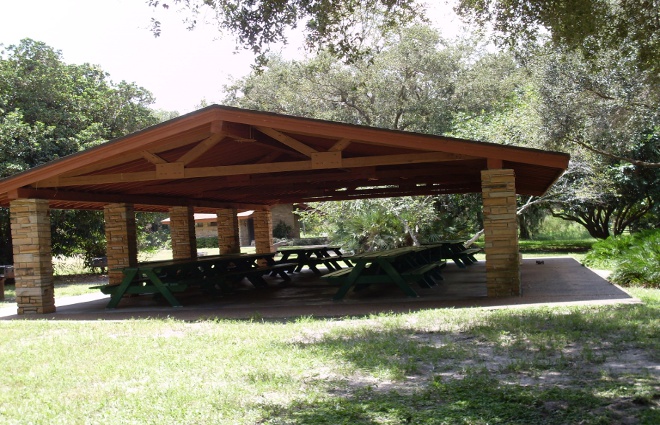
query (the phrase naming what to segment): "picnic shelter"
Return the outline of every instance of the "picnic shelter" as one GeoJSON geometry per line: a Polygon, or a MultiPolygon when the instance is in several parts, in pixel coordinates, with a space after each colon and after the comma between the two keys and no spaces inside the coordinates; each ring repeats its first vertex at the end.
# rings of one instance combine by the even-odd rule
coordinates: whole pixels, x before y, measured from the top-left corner
{"type": "Polygon", "coordinates": [[[487,289],[489,297],[519,295],[521,286],[515,194],[543,195],[568,167],[569,154],[440,136],[398,131],[212,105],[208,107],[78,153],[39,166],[0,181],[0,206],[10,208],[18,314],[55,312],[49,209],[79,209],[102,210],[104,214],[110,284],[122,281],[122,268],[137,265],[135,211],[169,212],[174,259],[196,259],[194,213],[217,214],[218,239],[221,255],[240,252],[237,212],[253,210],[256,253],[273,252],[271,206],[281,204],[422,195],[481,193],[483,198],[487,289]]]}

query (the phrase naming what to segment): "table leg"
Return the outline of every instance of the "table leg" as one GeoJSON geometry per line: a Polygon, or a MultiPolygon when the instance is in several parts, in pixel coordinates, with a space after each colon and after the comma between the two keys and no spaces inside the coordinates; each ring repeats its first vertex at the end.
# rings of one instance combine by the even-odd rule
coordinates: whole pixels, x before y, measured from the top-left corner
{"type": "Polygon", "coordinates": [[[389,261],[378,261],[381,267],[387,274],[391,278],[394,283],[402,289],[404,293],[410,297],[418,297],[418,295],[412,288],[401,276],[392,265],[389,261]]]}
{"type": "Polygon", "coordinates": [[[129,270],[126,274],[125,272],[124,278],[119,286],[116,291],[114,291],[108,304],[106,307],[108,309],[112,309],[116,308],[118,304],[133,280],[137,273],[137,269],[133,270],[129,270]]]}
{"type": "Polygon", "coordinates": [[[159,277],[151,270],[146,270],[145,273],[147,276],[156,287],[166,300],[170,303],[172,307],[180,307],[182,306],[179,302],[173,295],[167,286],[163,284],[159,277]]]}
{"type": "Polygon", "coordinates": [[[353,286],[364,269],[365,269],[366,263],[360,263],[355,265],[352,270],[347,277],[344,283],[340,288],[336,294],[334,295],[333,300],[337,301],[342,299],[353,286]]]}

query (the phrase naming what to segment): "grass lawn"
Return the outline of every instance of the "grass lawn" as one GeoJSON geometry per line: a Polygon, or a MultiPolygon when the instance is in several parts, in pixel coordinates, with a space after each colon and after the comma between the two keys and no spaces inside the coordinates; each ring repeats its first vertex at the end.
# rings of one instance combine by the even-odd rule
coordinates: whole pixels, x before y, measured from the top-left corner
{"type": "Polygon", "coordinates": [[[317,320],[303,317],[291,322],[139,320],[75,322],[37,320],[0,322],[0,386],[3,390],[0,423],[69,424],[565,424],[660,423],[660,388],[658,370],[660,355],[660,290],[631,290],[646,303],[639,305],[564,307],[499,310],[475,309],[449,309],[336,320],[317,320]]]}
{"type": "MultiPolygon", "coordinates": [[[[629,292],[643,300],[644,304],[496,309],[446,309],[366,317],[322,320],[303,317],[291,321],[159,320],[91,321],[0,321],[0,388],[4,390],[0,410],[0,423],[67,424],[571,424],[660,424],[660,290],[633,288],[629,292]]],[[[68,287],[63,279],[57,295],[68,287]]]]}

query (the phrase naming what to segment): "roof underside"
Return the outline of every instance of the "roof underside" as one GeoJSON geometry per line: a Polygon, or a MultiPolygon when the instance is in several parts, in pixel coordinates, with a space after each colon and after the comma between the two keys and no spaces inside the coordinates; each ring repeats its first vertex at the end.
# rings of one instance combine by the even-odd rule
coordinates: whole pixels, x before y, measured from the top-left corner
{"type": "Polygon", "coordinates": [[[214,105],[187,115],[44,165],[0,181],[0,205],[6,206],[13,198],[49,198],[51,208],[98,209],[109,203],[124,202],[135,204],[137,210],[164,211],[172,206],[191,205],[198,212],[214,212],[219,208],[257,209],[276,204],[418,195],[481,192],[481,171],[490,168],[505,168],[515,170],[517,193],[541,196],[568,166],[569,155],[564,154],[435,136],[379,129],[244,110],[214,105]]]}

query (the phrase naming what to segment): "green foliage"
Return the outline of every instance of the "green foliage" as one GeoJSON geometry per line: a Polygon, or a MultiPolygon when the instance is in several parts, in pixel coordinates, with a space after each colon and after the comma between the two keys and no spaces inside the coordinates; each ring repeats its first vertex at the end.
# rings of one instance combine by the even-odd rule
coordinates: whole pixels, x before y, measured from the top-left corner
{"type": "Polygon", "coordinates": [[[205,248],[217,248],[219,247],[218,242],[218,238],[216,237],[204,237],[200,238],[196,239],[198,249],[205,248]]]}
{"type": "Polygon", "coordinates": [[[626,60],[645,72],[645,77],[652,82],[657,81],[660,74],[660,9],[656,1],[598,0],[551,0],[532,2],[525,0],[459,0],[456,11],[464,17],[483,26],[490,26],[495,30],[494,39],[500,44],[515,48],[523,54],[530,44],[535,44],[549,32],[551,43],[559,48],[577,52],[589,59],[608,49],[619,50],[626,53],[626,60]]]}
{"type": "Polygon", "coordinates": [[[550,216],[545,216],[538,229],[534,237],[535,240],[545,241],[562,240],[582,240],[591,238],[588,231],[582,226],[574,222],[563,220],[550,216]]]}
{"type": "Polygon", "coordinates": [[[92,258],[106,256],[106,244],[104,228],[103,213],[98,211],[78,210],[51,210],[51,235],[52,255],[57,256],[68,256],[82,255],[85,267],[92,268],[92,258]]]}
{"type": "Polygon", "coordinates": [[[564,239],[542,240],[519,240],[519,250],[523,253],[563,253],[568,254],[586,252],[590,250],[596,241],[595,239],[564,239]]]}
{"type": "MultiPolygon", "coordinates": [[[[25,39],[18,44],[6,47],[0,54],[0,177],[6,177],[50,161],[138,130],[158,122],[148,107],[153,101],[151,94],[143,88],[124,81],[116,84],[109,80],[108,74],[91,64],[73,65],[64,63],[61,53],[41,42],[25,39]]],[[[92,257],[105,255],[102,214],[88,211],[51,211],[53,255],[83,254],[87,264],[92,257]]],[[[7,262],[11,261],[11,242],[8,230],[8,213],[0,209],[0,258],[7,262]]]]}
{"type": "Polygon", "coordinates": [[[287,224],[280,220],[277,224],[273,229],[273,237],[280,239],[287,239],[291,236],[292,232],[292,230],[291,226],[287,225],[287,224]]]}
{"type": "Polygon", "coordinates": [[[614,270],[611,279],[615,283],[627,286],[638,286],[656,288],[660,288],[660,230],[649,230],[633,234],[614,236],[594,244],[592,251],[585,256],[585,263],[591,266],[614,270]]]}
{"type": "Polygon", "coordinates": [[[165,226],[160,222],[167,217],[167,213],[158,213],[136,212],[137,242],[139,252],[153,252],[166,247],[170,240],[169,226],[165,226]]]}
{"type": "MultiPolygon", "coordinates": [[[[184,22],[190,30],[195,27],[198,19],[214,19],[220,31],[228,31],[234,35],[239,45],[257,54],[257,62],[261,64],[272,43],[287,42],[287,30],[302,26],[305,34],[305,44],[309,47],[326,48],[336,54],[349,60],[354,60],[370,53],[373,47],[369,42],[371,32],[387,32],[413,20],[420,13],[414,0],[255,0],[247,2],[234,0],[226,1],[191,0],[148,0],[151,6],[169,9],[171,5],[178,5],[178,12],[184,16],[184,22]]],[[[157,37],[161,32],[160,22],[152,18],[152,31],[157,37]]]]}
{"type": "Polygon", "coordinates": [[[430,232],[437,217],[434,205],[434,197],[411,197],[359,200],[339,202],[310,203],[311,209],[300,214],[302,222],[322,220],[331,243],[342,245],[345,249],[358,252],[378,250],[402,246],[417,244],[430,232]]]}

